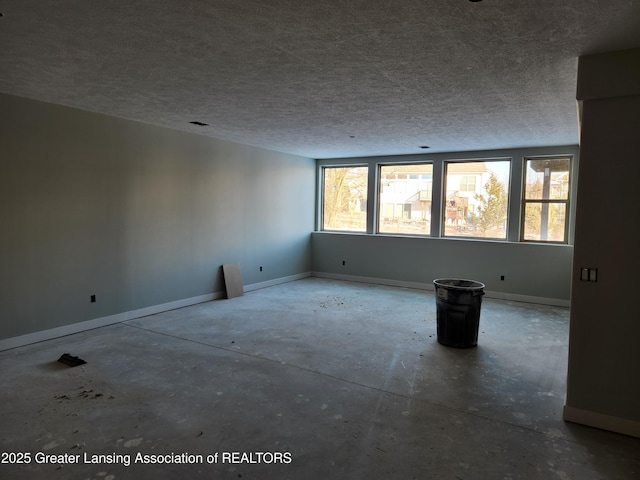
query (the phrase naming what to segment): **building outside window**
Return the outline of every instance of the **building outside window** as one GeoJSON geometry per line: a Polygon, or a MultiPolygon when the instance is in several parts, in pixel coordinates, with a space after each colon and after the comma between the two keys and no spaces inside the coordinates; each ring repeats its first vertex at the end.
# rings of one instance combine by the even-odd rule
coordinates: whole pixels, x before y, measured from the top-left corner
{"type": "Polygon", "coordinates": [[[462,176],[460,179],[460,191],[471,192],[476,192],[476,181],[477,177],[473,175],[469,176],[462,176]]]}
{"type": "Polygon", "coordinates": [[[506,239],[507,233],[507,221],[510,161],[477,161],[445,162],[445,193],[443,213],[443,228],[444,236],[449,236],[500,239],[506,239]]]}
{"type": "Polygon", "coordinates": [[[347,166],[345,167],[324,167],[322,179],[323,190],[322,213],[322,222],[323,230],[361,232],[366,232],[367,189],[368,177],[368,166],[347,166]]]}
{"type": "Polygon", "coordinates": [[[379,190],[378,233],[393,233],[415,235],[430,235],[433,171],[432,164],[426,162],[422,164],[407,164],[381,165],[379,172],[379,190]]]}
{"type": "Polygon", "coordinates": [[[555,242],[568,243],[568,214],[570,190],[571,157],[558,157],[554,158],[525,158],[525,182],[523,190],[523,217],[521,237],[521,241],[555,242]]]}
{"type": "Polygon", "coordinates": [[[407,161],[364,159],[359,163],[330,163],[326,161],[319,164],[319,229],[324,231],[396,235],[403,235],[530,242],[569,243],[570,200],[573,189],[570,180],[573,156],[560,154],[553,156],[530,156],[522,158],[452,159],[441,158],[407,161]],[[521,177],[513,184],[509,183],[513,173],[521,177]],[[376,185],[369,184],[375,176],[376,185]],[[434,192],[439,198],[433,199],[434,192]]]}

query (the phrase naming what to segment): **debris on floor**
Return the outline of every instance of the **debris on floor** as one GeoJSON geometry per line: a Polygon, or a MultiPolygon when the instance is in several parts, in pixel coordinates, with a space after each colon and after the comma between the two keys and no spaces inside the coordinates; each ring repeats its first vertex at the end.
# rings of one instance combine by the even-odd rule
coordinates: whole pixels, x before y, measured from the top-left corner
{"type": "Polygon", "coordinates": [[[88,363],[76,356],[73,356],[67,353],[64,353],[58,360],[58,362],[62,363],[71,367],[74,367],[80,365],[88,363]]]}

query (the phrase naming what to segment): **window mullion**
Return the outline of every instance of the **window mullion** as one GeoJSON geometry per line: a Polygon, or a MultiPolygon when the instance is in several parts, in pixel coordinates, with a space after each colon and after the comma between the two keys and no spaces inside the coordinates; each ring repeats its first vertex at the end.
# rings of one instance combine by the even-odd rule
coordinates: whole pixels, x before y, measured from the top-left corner
{"type": "Polygon", "coordinates": [[[379,178],[378,171],[379,170],[377,166],[369,165],[368,172],[367,206],[366,210],[367,214],[366,227],[366,233],[369,234],[377,233],[376,228],[376,219],[379,190],[378,185],[379,178]]]}

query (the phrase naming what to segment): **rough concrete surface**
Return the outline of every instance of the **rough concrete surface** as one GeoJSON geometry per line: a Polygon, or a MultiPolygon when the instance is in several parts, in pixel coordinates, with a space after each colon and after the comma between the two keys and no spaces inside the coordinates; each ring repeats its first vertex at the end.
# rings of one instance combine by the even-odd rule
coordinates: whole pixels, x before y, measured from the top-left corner
{"type": "Polygon", "coordinates": [[[567,364],[568,309],[484,298],[482,305],[478,348],[454,349],[437,343],[434,292],[311,278],[250,292],[240,298],[213,301],[2,352],[0,356],[0,434],[3,456],[0,477],[10,479],[142,479],[175,478],[208,479],[581,479],[624,480],[640,477],[640,439],[562,422],[567,364]],[[56,361],[64,352],[81,358],[88,363],[71,368],[56,361]]]}

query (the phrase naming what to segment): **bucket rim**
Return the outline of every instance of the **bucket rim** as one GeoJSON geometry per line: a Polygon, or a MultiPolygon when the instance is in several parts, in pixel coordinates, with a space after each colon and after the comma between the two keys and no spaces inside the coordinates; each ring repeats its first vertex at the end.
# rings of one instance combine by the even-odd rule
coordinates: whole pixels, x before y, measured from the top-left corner
{"type": "Polygon", "coordinates": [[[447,289],[467,291],[472,290],[480,290],[485,288],[485,284],[481,282],[475,280],[460,278],[439,278],[433,280],[433,284],[438,287],[447,289]],[[444,282],[468,282],[472,283],[468,286],[456,285],[451,285],[444,282]]]}

